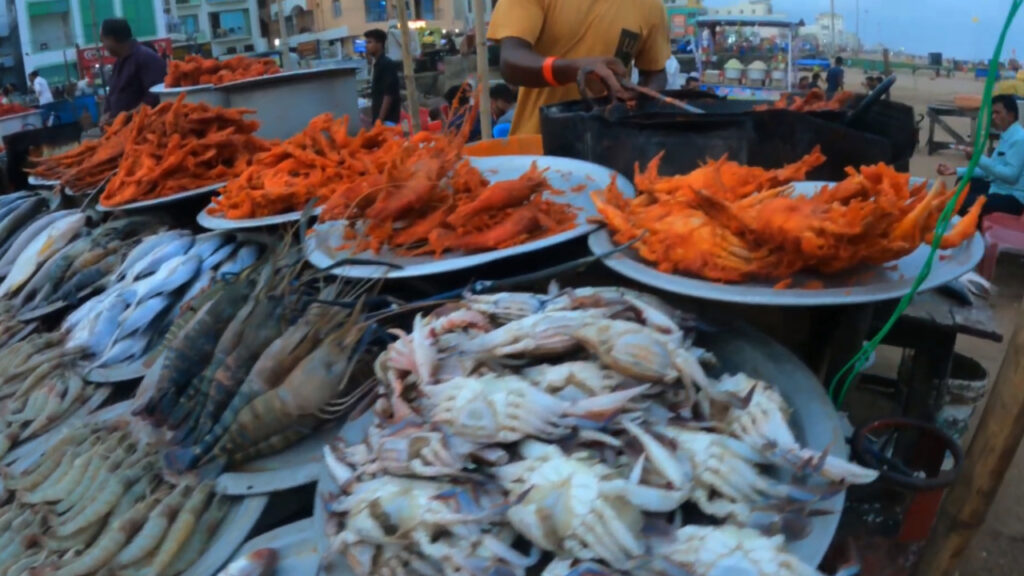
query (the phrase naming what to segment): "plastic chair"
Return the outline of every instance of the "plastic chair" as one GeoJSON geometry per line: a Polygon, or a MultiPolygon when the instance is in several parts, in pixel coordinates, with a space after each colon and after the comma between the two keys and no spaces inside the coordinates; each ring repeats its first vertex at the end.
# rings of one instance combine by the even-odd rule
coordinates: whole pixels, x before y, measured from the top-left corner
{"type": "Polygon", "coordinates": [[[984,217],[982,224],[982,232],[986,244],[985,253],[979,268],[979,273],[986,279],[990,281],[994,279],[998,256],[1002,253],[1008,253],[1024,255],[1024,217],[1001,213],[993,213],[984,217]]]}

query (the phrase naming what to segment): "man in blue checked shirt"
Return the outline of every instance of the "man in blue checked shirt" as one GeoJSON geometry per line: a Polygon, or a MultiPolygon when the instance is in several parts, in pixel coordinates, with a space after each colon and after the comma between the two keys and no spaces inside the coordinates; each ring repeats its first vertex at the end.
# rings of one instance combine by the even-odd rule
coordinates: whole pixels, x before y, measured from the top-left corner
{"type": "MultiPolygon", "coordinates": [[[[997,212],[1019,215],[1024,214],[1024,129],[1018,121],[1019,115],[1017,100],[1011,95],[997,95],[992,98],[991,128],[1001,132],[999,144],[990,156],[983,156],[979,161],[970,185],[970,192],[961,209],[961,214],[967,211],[980,196],[988,196],[981,215],[997,212]]],[[[962,179],[967,168],[955,169],[945,164],[940,164],[937,169],[938,174],[945,176],[955,175],[962,179]]]]}

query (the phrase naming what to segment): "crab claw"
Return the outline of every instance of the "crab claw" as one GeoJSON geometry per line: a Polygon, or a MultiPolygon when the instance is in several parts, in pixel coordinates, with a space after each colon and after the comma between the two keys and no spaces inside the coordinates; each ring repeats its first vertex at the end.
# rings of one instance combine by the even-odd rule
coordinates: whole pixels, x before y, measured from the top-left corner
{"type": "Polygon", "coordinates": [[[809,535],[811,530],[811,521],[813,517],[831,514],[831,512],[818,510],[812,510],[804,512],[792,511],[782,512],[754,511],[745,523],[749,527],[755,529],[768,536],[782,534],[788,542],[801,540],[809,535]]]}
{"type": "Polygon", "coordinates": [[[324,458],[328,471],[337,484],[343,488],[354,479],[355,471],[349,466],[340,460],[328,444],[323,446],[324,458]]]}
{"type": "MultiPolygon", "coordinates": [[[[661,443],[635,423],[628,419],[623,419],[622,423],[626,430],[638,440],[644,449],[646,456],[650,456],[652,466],[674,487],[682,487],[688,485],[692,480],[692,470],[686,465],[661,443]]],[[[641,464],[643,460],[637,463],[641,464]]]]}
{"type": "Polygon", "coordinates": [[[581,400],[572,404],[564,411],[568,415],[592,420],[607,421],[624,408],[630,400],[645,393],[650,387],[649,383],[629,389],[597,396],[581,400]]]}
{"type": "Polygon", "coordinates": [[[785,447],[769,442],[764,447],[766,453],[771,455],[775,460],[785,464],[800,472],[815,472],[829,481],[845,485],[870,483],[877,479],[880,471],[864,467],[844,459],[828,455],[827,450],[823,452],[817,452],[813,450],[796,446],[789,446],[785,447]]]}

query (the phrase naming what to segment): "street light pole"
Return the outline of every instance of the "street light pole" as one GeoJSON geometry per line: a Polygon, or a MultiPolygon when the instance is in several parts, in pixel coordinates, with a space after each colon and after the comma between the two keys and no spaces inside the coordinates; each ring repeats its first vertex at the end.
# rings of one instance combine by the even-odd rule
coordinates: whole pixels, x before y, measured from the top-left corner
{"type": "Polygon", "coordinates": [[[855,34],[857,38],[857,55],[859,56],[861,51],[862,43],[859,32],[860,32],[860,17],[861,15],[859,5],[861,0],[856,0],[855,34]]]}
{"type": "Polygon", "coordinates": [[[830,22],[832,46],[833,52],[833,56],[836,56],[838,54],[838,50],[836,30],[835,7],[835,0],[830,0],[830,22]]]}

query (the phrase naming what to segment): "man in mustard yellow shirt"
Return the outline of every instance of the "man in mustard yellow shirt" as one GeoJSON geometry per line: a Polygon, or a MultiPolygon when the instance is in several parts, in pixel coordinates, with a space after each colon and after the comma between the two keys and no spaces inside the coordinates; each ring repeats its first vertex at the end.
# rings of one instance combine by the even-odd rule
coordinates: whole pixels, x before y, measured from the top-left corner
{"type": "Polygon", "coordinates": [[[540,132],[539,107],[580,98],[576,80],[581,69],[600,80],[611,94],[623,100],[630,96],[618,80],[628,77],[628,67],[637,66],[640,85],[659,90],[665,87],[665,64],[671,54],[666,11],[662,0],[499,0],[491,18],[487,39],[501,43],[501,73],[506,82],[521,88],[511,134],[536,134],[540,132]]]}

